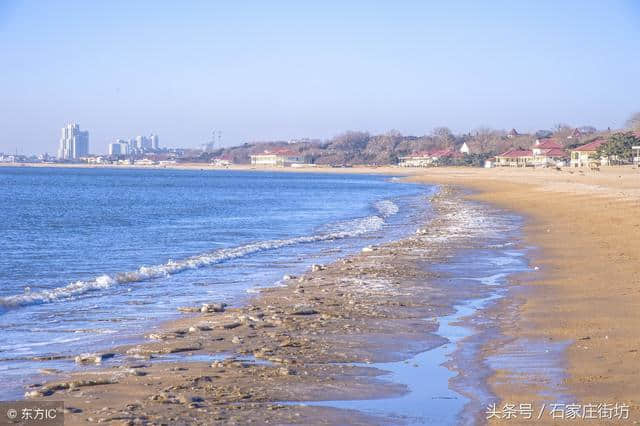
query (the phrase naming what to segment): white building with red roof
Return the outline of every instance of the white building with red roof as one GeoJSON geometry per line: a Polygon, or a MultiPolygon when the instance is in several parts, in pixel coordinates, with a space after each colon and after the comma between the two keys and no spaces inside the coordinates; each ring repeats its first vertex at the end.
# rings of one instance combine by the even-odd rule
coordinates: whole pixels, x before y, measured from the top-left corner
{"type": "Polygon", "coordinates": [[[305,162],[303,156],[299,153],[286,148],[280,148],[282,149],[266,150],[261,153],[250,155],[252,165],[268,167],[281,167],[290,166],[293,164],[300,164],[305,162]]]}
{"type": "Polygon", "coordinates": [[[436,166],[441,161],[446,158],[450,159],[461,158],[465,155],[458,151],[450,149],[438,149],[440,150],[435,150],[416,152],[408,156],[400,157],[400,161],[398,165],[402,167],[423,167],[436,166]]]}
{"type": "Polygon", "coordinates": [[[521,167],[533,166],[533,161],[534,155],[532,150],[518,149],[511,149],[495,157],[496,160],[495,165],[498,166],[521,167]]]}
{"type": "Polygon", "coordinates": [[[600,146],[607,143],[606,139],[599,138],[595,140],[571,150],[571,159],[570,161],[571,167],[584,167],[589,166],[592,164],[605,164],[607,161],[603,158],[594,158],[600,146]]]}
{"type": "Polygon", "coordinates": [[[569,154],[563,147],[561,143],[554,139],[551,138],[537,139],[532,149],[533,159],[533,166],[543,166],[557,165],[563,162],[569,158],[569,154]]]}

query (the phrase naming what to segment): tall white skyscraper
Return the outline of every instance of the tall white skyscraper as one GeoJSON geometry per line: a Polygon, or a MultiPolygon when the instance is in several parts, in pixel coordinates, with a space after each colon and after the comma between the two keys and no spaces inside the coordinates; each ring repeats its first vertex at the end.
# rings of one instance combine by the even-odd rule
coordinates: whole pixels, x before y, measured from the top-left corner
{"type": "Polygon", "coordinates": [[[151,144],[151,148],[154,150],[159,150],[159,139],[157,135],[153,134],[151,134],[150,137],[151,144]]]}
{"type": "Polygon", "coordinates": [[[65,160],[77,159],[84,156],[87,156],[89,152],[89,131],[80,131],[78,124],[72,123],[62,128],[60,143],[58,151],[58,159],[65,160]]]}

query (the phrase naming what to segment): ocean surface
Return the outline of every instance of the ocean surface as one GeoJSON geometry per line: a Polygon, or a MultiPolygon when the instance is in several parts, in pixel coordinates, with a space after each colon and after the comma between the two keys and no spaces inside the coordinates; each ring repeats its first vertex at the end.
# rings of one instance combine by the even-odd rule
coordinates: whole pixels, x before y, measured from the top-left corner
{"type": "Polygon", "coordinates": [[[390,176],[178,170],[19,168],[1,167],[0,172],[0,396],[0,401],[20,398],[28,384],[38,381],[40,368],[53,368],[65,371],[75,368],[71,355],[106,349],[118,344],[138,342],[145,331],[179,315],[176,307],[211,302],[242,303],[254,289],[281,284],[282,275],[302,272],[314,263],[326,263],[359,250],[365,246],[399,238],[413,232],[429,211],[428,197],[434,192],[431,187],[394,182],[390,176]],[[44,361],[33,361],[38,357],[61,358],[44,361]]]}

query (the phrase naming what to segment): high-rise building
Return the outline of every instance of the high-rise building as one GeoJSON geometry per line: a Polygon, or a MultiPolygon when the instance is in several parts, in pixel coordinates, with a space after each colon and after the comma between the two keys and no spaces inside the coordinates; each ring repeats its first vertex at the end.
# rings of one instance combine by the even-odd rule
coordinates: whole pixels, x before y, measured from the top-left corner
{"type": "Polygon", "coordinates": [[[154,150],[159,150],[159,139],[157,135],[153,134],[151,134],[150,137],[151,144],[151,148],[154,150]]]}
{"type": "Polygon", "coordinates": [[[72,123],[62,128],[59,148],[58,151],[58,159],[65,160],[77,159],[84,156],[87,156],[89,152],[89,131],[80,131],[78,124],[72,123]]]}
{"type": "Polygon", "coordinates": [[[114,143],[110,143],[109,146],[109,155],[112,156],[128,155],[129,153],[129,144],[125,140],[119,139],[114,143]]]}

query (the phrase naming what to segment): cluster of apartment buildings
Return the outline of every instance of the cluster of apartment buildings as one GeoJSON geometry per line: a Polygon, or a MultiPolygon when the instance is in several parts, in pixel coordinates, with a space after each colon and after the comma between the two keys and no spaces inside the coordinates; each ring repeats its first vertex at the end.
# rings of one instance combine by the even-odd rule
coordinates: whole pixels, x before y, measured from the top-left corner
{"type": "Polygon", "coordinates": [[[152,134],[149,136],[137,136],[134,138],[128,140],[121,139],[117,139],[116,142],[110,143],[108,147],[108,154],[110,157],[131,156],[138,154],[143,154],[149,152],[154,152],[159,150],[159,136],[152,134]]]}
{"type": "MultiPolygon", "coordinates": [[[[85,159],[89,157],[89,131],[82,131],[77,123],[71,123],[64,126],[61,131],[57,159],[65,161],[85,159]]],[[[110,143],[108,147],[108,155],[111,157],[128,156],[132,156],[149,152],[154,152],[159,150],[159,136],[152,134],[149,136],[138,136],[127,141],[119,138],[115,143],[110,143]]]]}

